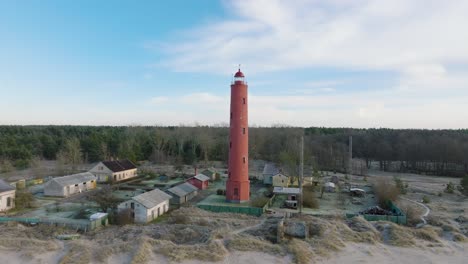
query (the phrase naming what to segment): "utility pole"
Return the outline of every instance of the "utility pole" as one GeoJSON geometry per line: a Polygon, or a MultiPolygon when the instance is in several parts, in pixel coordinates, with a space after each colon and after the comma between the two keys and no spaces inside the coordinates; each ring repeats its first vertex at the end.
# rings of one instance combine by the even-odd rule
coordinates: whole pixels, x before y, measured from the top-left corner
{"type": "Polygon", "coordinates": [[[301,141],[300,160],[300,178],[299,182],[300,196],[300,202],[299,209],[300,209],[299,213],[302,214],[303,200],[303,182],[304,164],[304,136],[301,136],[301,141]]]}
{"type": "Polygon", "coordinates": [[[349,147],[348,164],[348,173],[351,174],[352,160],[352,148],[353,140],[352,142],[352,137],[350,134],[349,139],[349,147]]]}

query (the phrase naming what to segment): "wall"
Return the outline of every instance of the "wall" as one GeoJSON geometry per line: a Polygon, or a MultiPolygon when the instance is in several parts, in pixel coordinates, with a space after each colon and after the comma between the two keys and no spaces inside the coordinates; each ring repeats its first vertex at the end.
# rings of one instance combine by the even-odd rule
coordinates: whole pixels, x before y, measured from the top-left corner
{"type": "Polygon", "coordinates": [[[88,171],[92,173],[97,177],[98,177],[98,182],[106,182],[112,180],[114,180],[114,175],[115,177],[115,181],[119,181],[135,177],[137,176],[137,168],[129,170],[119,172],[115,172],[115,173],[107,168],[102,162],[100,162],[92,168],[92,169],[88,171]]]}
{"type": "Polygon", "coordinates": [[[146,223],[151,221],[157,218],[158,216],[158,208],[160,208],[160,212],[159,216],[165,213],[169,210],[169,200],[165,201],[150,209],[148,209],[141,204],[134,200],[129,200],[118,205],[118,209],[119,211],[125,209],[131,208],[131,203],[134,203],[134,219],[135,223],[146,223]],[[153,218],[153,213],[151,212],[154,212],[154,216],[153,218]]]}
{"type": "Polygon", "coordinates": [[[102,162],[100,162],[96,165],[90,170],[88,171],[95,175],[98,179],[98,182],[107,182],[111,177],[113,172],[106,167],[102,162]]]}
{"type": "Polygon", "coordinates": [[[263,174],[263,183],[266,184],[270,184],[271,186],[272,182],[272,176],[274,175],[270,174],[263,174]]]}
{"type": "Polygon", "coordinates": [[[15,207],[15,202],[14,204],[16,190],[10,190],[12,191],[8,191],[0,193],[0,211],[6,211],[11,209],[15,207]],[[8,205],[8,198],[10,198],[10,206],[6,206],[8,205]]]}
{"type": "Polygon", "coordinates": [[[46,196],[50,196],[65,197],[64,188],[64,187],[59,184],[55,181],[53,180],[49,180],[44,186],[44,195],[46,196]]]}
{"type": "Polygon", "coordinates": [[[63,186],[59,184],[53,180],[50,180],[44,187],[44,195],[49,196],[67,197],[71,195],[75,194],[82,192],[92,189],[96,188],[96,180],[88,181],[84,184],[81,182],[75,185],[65,186],[63,186]]]}
{"type": "Polygon", "coordinates": [[[129,170],[119,172],[113,173],[112,174],[112,180],[119,181],[120,181],[135,177],[137,176],[137,169],[133,169],[129,170]]]}

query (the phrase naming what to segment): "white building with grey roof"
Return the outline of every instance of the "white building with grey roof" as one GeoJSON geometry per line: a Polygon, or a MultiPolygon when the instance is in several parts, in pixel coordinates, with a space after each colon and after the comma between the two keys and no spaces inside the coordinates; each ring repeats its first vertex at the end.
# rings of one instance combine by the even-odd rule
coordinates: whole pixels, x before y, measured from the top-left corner
{"type": "Polygon", "coordinates": [[[96,188],[96,184],[97,178],[93,174],[89,172],[85,172],[61,177],[57,177],[50,180],[44,185],[44,195],[47,196],[66,197],[96,188]]]}
{"type": "Polygon", "coordinates": [[[164,192],[159,189],[154,189],[154,190],[138,195],[134,197],[130,200],[124,202],[118,205],[118,211],[121,212],[124,210],[130,210],[130,214],[133,219],[135,223],[147,223],[155,219],[165,213],[169,210],[169,201],[172,197],[170,195],[164,192]]]}
{"type": "Polygon", "coordinates": [[[15,206],[14,200],[15,200],[16,189],[12,186],[3,180],[0,179],[0,212],[5,211],[7,211],[14,208],[15,206]]]}
{"type": "Polygon", "coordinates": [[[187,202],[197,195],[198,191],[198,188],[187,182],[186,182],[173,187],[165,191],[173,197],[170,200],[171,204],[177,204],[179,205],[187,202]]]}

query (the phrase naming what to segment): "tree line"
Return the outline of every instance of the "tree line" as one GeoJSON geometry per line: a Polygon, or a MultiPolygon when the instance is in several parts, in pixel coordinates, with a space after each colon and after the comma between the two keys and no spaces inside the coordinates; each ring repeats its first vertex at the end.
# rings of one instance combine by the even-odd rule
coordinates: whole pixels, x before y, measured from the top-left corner
{"type": "MultiPolygon", "coordinates": [[[[438,175],[461,176],[468,173],[468,130],[419,130],[330,128],[316,127],[304,128],[282,126],[249,128],[249,158],[277,162],[286,167],[297,168],[300,138],[304,135],[304,163],[323,170],[347,171],[349,161],[349,136],[353,138],[352,157],[364,161],[367,167],[375,167],[381,170],[422,173],[438,175]]],[[[158,163],[185,164],[193,164],[215,160],[227,162],[229,146],[229,127],[199,126],[195,127],[181,126],[135,126],[131,127],[91,126],[0,126],[0,169],[4,171],[27,168],[39,160],[61,160],[65,163],[72,164],[88,163],[115,158],[127,158],[135,162],[149,160],[158,163]]]]}

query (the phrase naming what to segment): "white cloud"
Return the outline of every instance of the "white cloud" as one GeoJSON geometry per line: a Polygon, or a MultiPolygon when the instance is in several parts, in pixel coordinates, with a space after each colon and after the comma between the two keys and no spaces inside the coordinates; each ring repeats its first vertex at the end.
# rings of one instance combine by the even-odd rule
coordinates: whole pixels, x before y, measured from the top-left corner
{"type": "Polygon", "coordinates": [[[468,62],[468,32],[465,28],[468,23],[468,1],[430,1],[426,0],[329,1],[306,0],[298,1],[264,0],[232,0],[227,3],[227,9],[232,12],[234,18],[199,27],[172,44],[165,65],[177,71],[195,71],[231,73],[233,65],[241,61],[248,72],[265,72],[274,70],[299,68],[313,66],[352,67],[356,68],[400,70],[412,65],[431,63],[441,63],[468,62]]]}
{"type": "Polygon", "coordinates": [[[194,93],[183,96],[180,100],[180,102],[186,104],[217,104],[226,103],[228,100],[224,97],[223,97],[209,93],[194,93]]]}
{"type": "Polygon", "coordinates": [[[150,100],[151,103],[154,104],[158,104],[167,103],[169,100],[169,98],[165,96],[155,96],[157,97],[152,97],[150,100]]]}

